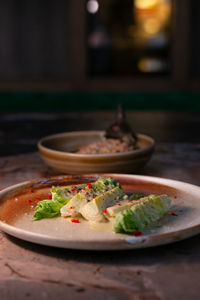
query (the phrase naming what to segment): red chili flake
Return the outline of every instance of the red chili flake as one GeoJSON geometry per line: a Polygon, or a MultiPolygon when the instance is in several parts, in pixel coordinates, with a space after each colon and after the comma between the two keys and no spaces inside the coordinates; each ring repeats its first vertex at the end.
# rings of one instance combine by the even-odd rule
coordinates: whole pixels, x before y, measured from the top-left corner
{"type": "Polygon", "coordinates": [[[176,197],[178,196],[174,196],[174,199],[178,198],[176,197]]]}
{"type": "Polygon", "coordinates": [[[71,193],[71,191],[69,190],[66,192],[71,193]]]}
{"type": "Polygon", "coordinates": [[[75,207],[74,206],[70,206],[70,209],[74,209],[75,207]]]}
{"type": "Polygon", "coordinates": [[[27,200],[28,204],[31,204],[33,202],[30,200],[31,199],[27,200]]]}
{"type": "Polygon", "coordinates": [[[121,203],[117,203],[116,205],[121,206],[121,203]]]}
{"type": "Polygon", "coordinates": [[[76,188],[72,188],[71,191],[73,192],[77,192],[78,194],[78,190],[76,188]]]}
{"type": "Polygon", "coordinates": [[[50,200],[52,199],[52,195],[50,194],[48,197],[49,201],[50,200]]]}
{"type": "Polygon", "coordinates": [[[89,183],[87,183],[88,188],[90,191],[91,187],[91,184],[89,183]]]}
{"type": "Polygon", "coordinates": [[[34,191],[31,189],[30,188],[29,193],[32,193],[34,191]]]}
{"type": "Polygon", "coordinates": [[[38,197],[37,195],[36,200],[39,201],[40,199],[39,195],[38,197]]]}
{"type": "Polygon", "coordinates": [[[107,213],[107,209],[108,208],[104,209],[104,213],[106,214],[107,213]]]}
{"type": "Polygon", "coordinates": [[[76,223],[80,223],[79,219],[71,219],[71,222],[76,223]]]}
{"type": "Polygon", "coordinates": [[[142,232],[140,231],[137,231],[133,232],[134,237],[135,236],[139,236],[142,235],[142,232]]]}
{"type": "Polygon", "coordinates": [[[173,212],[170,214],[173,216],[177,216],[179,215],[173,212]]]}

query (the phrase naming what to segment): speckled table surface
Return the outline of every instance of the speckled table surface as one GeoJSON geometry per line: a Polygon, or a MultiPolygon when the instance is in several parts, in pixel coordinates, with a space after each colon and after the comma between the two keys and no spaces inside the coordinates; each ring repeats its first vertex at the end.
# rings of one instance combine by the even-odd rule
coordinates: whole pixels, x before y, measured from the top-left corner
{"type": "MultiPolygon", "coordinates": [[[[4,300],[17,299],[94,299],[134,299],[167,300],[180,298],[184,300],[193,299],[199,299],[200,291],[199,279],[200,259],[200,235],[183,241],[168,245],[141,250],[112,252],[99,252],[58,249],[34,244],[16,239],[0,232],[0,299],[4,300]]],[[[1,115],[0,124],[1,145],[0,156],[0,188],[30,179],[55,175],[41,160],[36,148],[36,141],[43,135],[70,130],[92,129],[102,129],[108,125],[112,116],[111,112],[96,113],[34,114],[7,114],[1,115]]],[[[157,142],[155,153],[150,161],[139,174],[170,178],[200,185],[200,114],[137,112],[129,112],[128,117],[132,126],[134,125],[137,132],[148,134],[154,137],[157,142]]]]}

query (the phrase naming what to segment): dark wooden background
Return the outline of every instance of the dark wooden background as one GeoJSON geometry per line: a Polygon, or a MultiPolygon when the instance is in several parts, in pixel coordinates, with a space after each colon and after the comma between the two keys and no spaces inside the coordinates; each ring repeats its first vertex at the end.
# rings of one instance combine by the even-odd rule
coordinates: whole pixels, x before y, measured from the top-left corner
{"type": "MultiPolygon", "coordinates": [[[[104,130],[115,120],[115,112],[111,111],[101,111],[97,112],[89,112],[49,113],[26,113],[0,114],[0,156],[4,156],[37,151],[37,143],[39,139],[47,135],[63,132],[78,130],[104,130]]],[[[200,117],[199,113],[191,112],[192,113],[164,112],[140,111],[129,111],[127,114],[127,119],[133,129],[138,132],[152,136],[156,141],[158,143],[200,143],[200,136],[199,132],[200,124],[200,117]]]]}
{"type": "Polygon", "coordinates": [[[45,0],[41,1],[37,0],[2,0],[0,3],[0,37],[1,41],[0,50],[0,91],[31,90],[42,90],[44,91],[55,90],[88,91],[113,91],[117,92],[132,91],[165,91],[169,90],[192,91],[199,91],[200,83],[199,77],[200,73],[199,52],[200,44],[199,39],[200,23],[199,19],[200,9],[198,0],[173,0],[172,29],[171,62],[171,72],[169,76],[155,76],[148,78],[144,76],[134,77],[112,77],[92,78],[88,76],[87,35],[86,0],[60,0],[56,1],[50,0],[45,0]]]}

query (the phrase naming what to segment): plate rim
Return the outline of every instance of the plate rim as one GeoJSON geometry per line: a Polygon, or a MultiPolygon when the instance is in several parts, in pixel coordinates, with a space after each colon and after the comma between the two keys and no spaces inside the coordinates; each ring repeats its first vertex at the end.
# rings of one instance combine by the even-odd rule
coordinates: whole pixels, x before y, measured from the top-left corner
{"type": "MultiPolygon", "coordinates": [[[[100,240],[84,240],[68,240],[61,238],[38,233],[29,231],[24,229],[18,228],[13,225],[8,224],[0,220],[0,230],[10,235],[20,239],[38,244],[43,245],[54,247],[71,249],[88,250],[119,250],[132,249],[152,247],[175,242],[177,235],[183,234],[183,237],[177,239],[180,241],[193,236],[200,233],[200,223],[189,227],[177,230],[170,232],[151,234],[145,236],[134,237],[130,235],[124,234],[122,238],[120,234],[119,239],[111,240],[102,239],[100,240]],[[105,249],[91,247],[87,247],[88,243],[93,244],[94,242],[97,246],[105,243],[112,246],[105,249]],[[84,247],[82,248],[73,246],[74,244],[78,244],[81,243],[84,247]],[[119,243],[119,247],[112,248],[115,243],[119,243]],[[51,245],[48,241],[60,243],[56,246],[53,242],[51,245]],[[38,239],[38,238],[42,239],[40,242],[34,241],[38,239]],[[154,243],[148,246],[150,240],[154,243]],[[168,242],[167,238],[172,238],[172,240],[168,242]],[[20,234],[26,235],[20,238],[20,234]],[[66,246],[61,245],[59,244],[66,244],[66,246]],[[143,242],[141,245],[141,240],[143,242]]],[[[7,187],[0,191],[0,198],[10,191],[14,190],[19,187],[26,186],[28,187],[29,185],[42,182],[50,179],[55,180],[61,178],[65,178],[71,180],[80,176],[82,178],[101,176],[108,176],[126,178],[130,178],[147,181],[150,183],[152,182],[166,185],[170,187],[174,187],[179,189],[183,188],[192,188],[192,193],[199,194],[200,196],[200,186],[194,185],[190,183],[172,179],[159,177],[133,174],[101,173],[96,174],[67,175],[49,176],[51,177],[43,177],[31,180],[24,181],[7,187]]]]}

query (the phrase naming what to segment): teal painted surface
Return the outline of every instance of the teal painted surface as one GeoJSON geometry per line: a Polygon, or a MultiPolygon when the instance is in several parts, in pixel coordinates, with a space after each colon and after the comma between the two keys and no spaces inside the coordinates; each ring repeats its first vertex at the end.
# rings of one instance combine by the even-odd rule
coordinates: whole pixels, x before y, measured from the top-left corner
{"type": "Polygon", "coordinates": [[[187,111],[200,111],[200,93],[180,93],[176,92],[162,93],[116,93],[84,93],[62,92],[41,93],[25,92],[19,92],[15,93],[0,93],[0,112],[21,112],[26,111],[30,112],[34,111],[43,112],[76,111],[99,110],[115,110],[118,104],[122,103],[127,110],[164,110],[187,111]]]}

